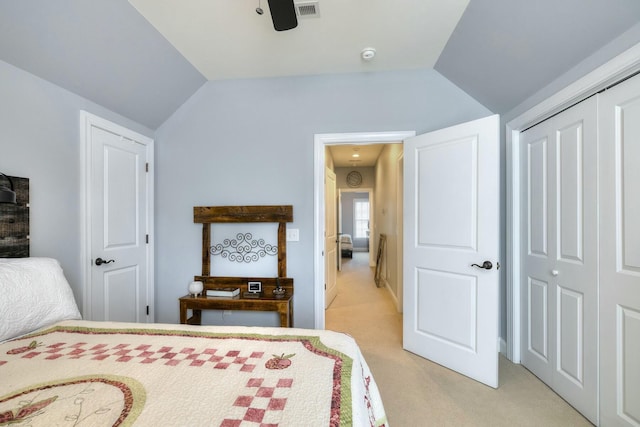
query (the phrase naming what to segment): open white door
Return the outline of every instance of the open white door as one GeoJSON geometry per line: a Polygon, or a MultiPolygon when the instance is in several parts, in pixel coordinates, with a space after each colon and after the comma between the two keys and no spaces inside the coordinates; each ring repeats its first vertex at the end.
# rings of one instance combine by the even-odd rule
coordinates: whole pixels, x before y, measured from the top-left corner
{"type": "Polygon", "coordinates": [[[336,204],[337,200],[336,187],[336,174],[330,169],[326,167],[325,178],[325,273],[325,310],[337,295],[337,264],[340,254],[338,253],[337,212],[336,204]]]}
{"type": "Polygon", "coordinates": [[[403,345],[405,349],[490,386],[497,387],[498,383],[499,253],[499,116],[495,115],[404,140],[404,305],[403,345]]]}
{"type": "MultiPolygon", "coordinates": [[[[337,192],[337,237],[336,235],[337,241],[337,270],[342,272],[342,244],[341,240],[342,230],[342,191],[338,189],[337,192]]],[[[336,280],[337,283],[337,277],[336,280]]]]}

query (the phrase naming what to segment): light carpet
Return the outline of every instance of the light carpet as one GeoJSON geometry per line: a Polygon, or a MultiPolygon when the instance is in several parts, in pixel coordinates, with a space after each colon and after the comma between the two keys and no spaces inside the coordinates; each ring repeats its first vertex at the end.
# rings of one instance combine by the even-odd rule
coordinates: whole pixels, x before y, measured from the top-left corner
{"type": "Polygon", "coordinates": [[[388,289],[375,287],[373,268],[368,267],[368,254],[355,252],[353,259],[343,259],[343,269],[338,275],[338,295],[326,311],[326,328],[347,333],[357,340],[378,384],[391,427],[442,426],[591,426],[589,422],[549,388],[521,365],[514,364],[500,356],[500,385],[498,389],[493,389],[402,349],[402,316],[396,310],[394,301],[388,289]]]}

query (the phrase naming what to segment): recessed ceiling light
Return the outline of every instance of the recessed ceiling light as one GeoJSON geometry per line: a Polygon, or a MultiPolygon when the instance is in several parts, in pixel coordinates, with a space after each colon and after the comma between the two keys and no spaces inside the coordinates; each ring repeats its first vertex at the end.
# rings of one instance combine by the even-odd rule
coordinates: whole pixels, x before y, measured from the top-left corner
{"type": "Polygon", "coordinates": [[[360,157],[360,155],[356,153],[351,155],[353,156],[352,157],[356,158],[360,157]]]}

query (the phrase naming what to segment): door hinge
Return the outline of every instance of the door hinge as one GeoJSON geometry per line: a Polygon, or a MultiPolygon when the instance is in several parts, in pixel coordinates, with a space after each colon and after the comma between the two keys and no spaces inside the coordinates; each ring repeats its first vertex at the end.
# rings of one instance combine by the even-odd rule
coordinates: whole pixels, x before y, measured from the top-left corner
{"type": "Polygon", "coordinates": [[[146,309],[146,314],[148,317],[149,313],[149,307],[147,304],[146,309]]]}
{"type": "Polygon", "coordinates": [[[149,163],[147,162],[145,166],[146,172],[149,172],[149,163]]]}
{"type": "Polygon", "coordinates": [[[149,242],[149,236],[150,235],[146,234],[146,244],[150,243],[149,242]]]}
{"type": "Polygon", "coordinates": [[[326,282],[324,285],[324,288],[326,291],[327,287],[326,282]]]}

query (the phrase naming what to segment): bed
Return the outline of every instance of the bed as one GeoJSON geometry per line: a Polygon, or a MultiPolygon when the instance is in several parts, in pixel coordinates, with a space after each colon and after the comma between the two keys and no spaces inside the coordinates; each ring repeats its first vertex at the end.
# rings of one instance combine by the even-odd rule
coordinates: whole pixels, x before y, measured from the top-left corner
{"type": "Polygon", "coordinates": [[[340,236],[341,256],[344,257],[352,258],[353,256],[353,243],[352,238],[350,234],[341,234],[340,236]]]}
{"type": "Polygon", "coordinates": [[[85,321],[81,319],[70,288],[57,261],[49,258],[24,258],[20,259],[0,259],[0,282],[3,297],[0,301],[0,425],[23,423],[34,426],[66,425],[81,426],[186,426],[376,426],[388,425],[378,389],[369,369],[355,341],[347,335],[330,331],[288,328],[198,326],[166,324],[145,324],[85,321]]]}

